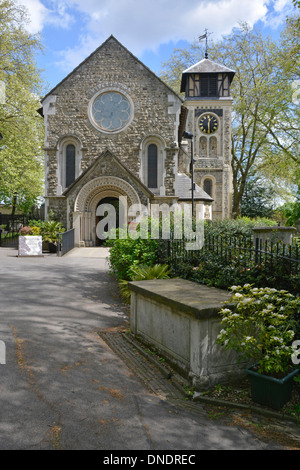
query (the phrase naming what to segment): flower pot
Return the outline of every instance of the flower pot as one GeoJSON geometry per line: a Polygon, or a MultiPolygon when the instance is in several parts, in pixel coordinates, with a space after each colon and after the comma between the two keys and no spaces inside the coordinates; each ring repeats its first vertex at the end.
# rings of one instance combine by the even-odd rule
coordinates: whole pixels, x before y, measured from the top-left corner
{"type": "Polygon", "coordinates": [[[251,393],[252,398],[254,402],[268,406],[274,409],[279,410],[290,400],[293,386],[293,380],[300,370],[296,369],[282,379],[279,379],[261,374],[253,370],[253,367],[246,370],[249,377],[251,393]]]}
{"type": "Polygon", "coordinates": [[[43,248],[42,248],[44,252],[56,253],[57,251],[57,245],[55,243],[48,241],[43,241],[43,248]]]}
{"type": "Polygon", "coordinates": [[[20,235],[19,238],[18,255],[19,257],[26,256],[42,256],[42,237],[40,236],[24,236],[20,235]]]}

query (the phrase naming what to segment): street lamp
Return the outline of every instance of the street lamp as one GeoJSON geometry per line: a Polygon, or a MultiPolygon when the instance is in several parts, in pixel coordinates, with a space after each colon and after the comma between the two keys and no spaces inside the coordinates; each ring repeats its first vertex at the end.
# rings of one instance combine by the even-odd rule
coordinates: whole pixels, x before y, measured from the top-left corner
{"type": "Polygon", "coordinates": [[[185,131],[183,133],[183,137],[187,139],[191,140],[191,171],[192,189],[191,187],[192,195],[192,218],[194,215],[194,174],[194,169],[193,148],[193,134],[185,131]]]}

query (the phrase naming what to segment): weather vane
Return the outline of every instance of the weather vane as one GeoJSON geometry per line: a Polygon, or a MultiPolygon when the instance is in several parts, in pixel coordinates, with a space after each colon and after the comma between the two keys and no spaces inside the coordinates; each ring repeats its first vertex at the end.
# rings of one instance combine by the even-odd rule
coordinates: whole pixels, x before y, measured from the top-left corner
{"type": "Polygon", "coordinates": [[[206,44],[205,57],[207,60],[208,56],[208,36],[213,33],[209,33],[207,29],[205,29],[205,34],[204,34],[200,36],[199,37],[199,41],[203,40],[204,39],[206,40],[206,44]]]}

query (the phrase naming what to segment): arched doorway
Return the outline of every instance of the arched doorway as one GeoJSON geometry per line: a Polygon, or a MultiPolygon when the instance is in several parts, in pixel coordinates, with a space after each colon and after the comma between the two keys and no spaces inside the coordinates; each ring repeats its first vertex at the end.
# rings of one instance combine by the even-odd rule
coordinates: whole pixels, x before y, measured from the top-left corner
{"type": "Polygon", "coordinates": [[[102,225],[104,232],[109,232],[109,224],[107,220],[109,215],[108,211],[109,207],[106,206],[111,206],[113,209],[111,214],[115,215],[114,219],[115,229],[119,228],[120,216],[120,199],[116,197],[105,197],[100,200],[97,206],[96,211],[96,246],[102,246],[105,241],[104,238],[98,236],[99,234],[97,228],[103,219],[104,221],[102,225]],[[100,211],[102,215],[97,215],[101,205],[103,210],[100,211]]]}
{"type": "MultiPolygon", "coordinates": [[[[96,213],[101,205],[105,199],[109,202],[109,200],[115,204],[114,200],[121,200],[124,205],[124,213],[127,217],[127,208],[134,205],[141,205],[139,197],[135,189],[126,181],[120,178],[112,176],[103,176],[95,178],[88,182],[82,187],[77,195],[74,206],[73,219],[73,227],[75,230],[75,246],[96,246],[98,242],[96,235],[96,213]]],[[[116,217],[116,223],[118,223],[119,218],[116,217]]],[[[120,205],[118,209],[120,212],[120,205]]]]}

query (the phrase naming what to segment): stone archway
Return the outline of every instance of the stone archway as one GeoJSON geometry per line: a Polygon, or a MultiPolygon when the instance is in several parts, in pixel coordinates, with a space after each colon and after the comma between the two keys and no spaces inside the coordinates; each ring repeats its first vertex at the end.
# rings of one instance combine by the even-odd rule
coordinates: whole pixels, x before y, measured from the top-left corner
{"type": "Polygon", "coordinates": [[[134,204],[140,205],[141,203],[138,195],[134,188],[126,181],[114,176],[104,176],[93,179],[84,185],[79,192],[75,200],[73,218],[73,227],[75,230],[75,246],[96,246],[96,209],[102,199],[109,198],[120,198],[126,202],[127,207],[128,207],[134,204]]]}

